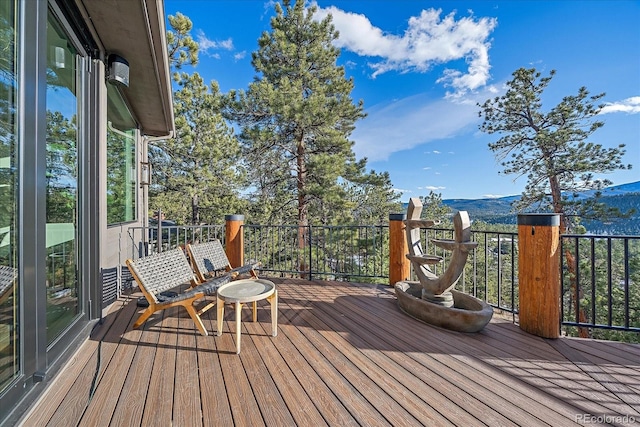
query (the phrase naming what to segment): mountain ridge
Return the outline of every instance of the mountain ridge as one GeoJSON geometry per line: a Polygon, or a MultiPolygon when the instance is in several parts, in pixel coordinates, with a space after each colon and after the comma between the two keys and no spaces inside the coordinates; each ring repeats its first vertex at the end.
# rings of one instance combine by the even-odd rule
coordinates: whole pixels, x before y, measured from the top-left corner
{"type": "MultiPolygon", "coordinates": [[[[443,199],[442,203],[454,212],[461,211],[467,211],[471,219],[494,224],[517,224],[517,214],[512,211],[512,203],[520,198],[520,195],[514,195],[497,198],[473,199],[443,199]]],[[[607,187],[602,190],[602,202],[613,207],[617,207],[625,213],[630,208],[640,208],[640,181],[628,183],[607,187]]],[[[631,218],[623,218],[605,222],[599,221],[584,221],[583,224],[590,233],[611,234],[640,234],[640,212],[637,211],[631,218]]],[[[579,193],[579,198],[586,198],[593,197],[597,190],[590,190],[579,193]]]]}

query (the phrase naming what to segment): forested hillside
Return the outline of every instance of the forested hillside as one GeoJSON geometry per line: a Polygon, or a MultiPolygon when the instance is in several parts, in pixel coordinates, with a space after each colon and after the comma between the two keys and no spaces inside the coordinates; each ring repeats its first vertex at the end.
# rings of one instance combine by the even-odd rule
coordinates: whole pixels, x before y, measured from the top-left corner
{"type": "MultiPolygon", "coordinates": [[[[582,223],[591,234],[640,235],[640,181],[636,182],[609,187],[602,191],[601,201],[609,206],[619,208],[623,213],[636,208],[635,213],[629,218],[614,219],[609,221],[583,221],[582,223]]],[[[443,199],[443,204],[449,207],[455,212],[461,210],[466,210],[472,220],[477,220],[493,224],[517,224],[517,214],[513,210],[511,204],[520,197],[518,195],[494,199],[478,199],[474,200],[462,199],[443,199]]],[[[594,192],[588,192],[582,195],[587,198],[592,196],[594,192]]]]}

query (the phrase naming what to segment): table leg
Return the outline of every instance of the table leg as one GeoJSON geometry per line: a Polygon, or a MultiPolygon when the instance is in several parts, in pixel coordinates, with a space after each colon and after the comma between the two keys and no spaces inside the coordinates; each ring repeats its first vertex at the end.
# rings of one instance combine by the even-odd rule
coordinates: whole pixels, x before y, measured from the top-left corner
{"type": "Polygon", "coordinates": [[[241,344],[241,314],[242,304],[238,302],[235,303],[236,307],[236,311],[235,315],[236,319],[236,354],[240,354],[241,344]]]}
{"type": "Polygon", "coordinates": [[[224,300],[217,298],[216,305],[217,303],[217,333],[216,331],[217,336],[221,336],[222,334],[222,329],[224,314],[224,300]]]}
{"type": "Polygon", "coordinates": [[[272,336],[275,337],[277,336],[277,328],[278,306],[278,299],[277,288],[269,299],[269,301],[271,306],[272,328],[272,336]]]}
{"type": "Polygon", "coordinates": [[[253,304],[253,322],[257,322],[257,301],[254,301],[253,304]]]}

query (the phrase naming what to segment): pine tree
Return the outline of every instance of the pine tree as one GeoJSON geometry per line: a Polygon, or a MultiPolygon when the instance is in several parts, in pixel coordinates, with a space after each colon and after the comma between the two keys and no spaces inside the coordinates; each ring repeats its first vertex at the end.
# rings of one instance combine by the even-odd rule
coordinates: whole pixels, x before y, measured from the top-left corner
{"type": "Polygon", "coordinates": [[[199,46],[197,42],[191,37],[190,33],[193,25],[190,19],[184,15],[178,12],[175,16],[169,16],[168,18],[171,29],[167,31],[167,41],[170,66],[176,70],[180,70],[183,65],[190,65],[195,66],[198,62],[199,46]]]}
{"type": "Polygon", "coordinates": [[[173,138],[157,141],[149,145],[149,153],[154,177],[150,192],[150,206],[152,210],[161,209],[167,216],[181,224],[221,223],[224,214],[242,212],[245,206],[238,195],[244,187],[244,173],[240,161],[240,147],[232,129],[221,115],[222,96],[215,80],[207,85],[198,73],[177,72],[183,65],[197,65],[199,45],[190,36],[192,24],[188,17],[179,13],[168,18],[173,31],[168,31],[167,38],[171,65],[174,70],[173,78],[179,88],[174,93],[174,109],[176,132],[173,138]]]}
{"type": "Polygon", "coordinates": [[[593,174],[601,174],[632,167],[621,162],[625,152],[623,143],[613,148],[606,148],[599,144],[587,141],[592,134],[605,124],[596,117],[603,106],[595,103],[604,97],[604,92],[592,97],[584,86],[580,88],[577,95],[567,96],[556,106],[545,112],[542,106],[542,95],[555,74],[555,70],[551,71],[548,77],[541,77],[541,73],[533,69],[520,68],[513,73],[513,79],[507,83],[508,89],[505,95],[488,100],[480,106],[479,116],[484,120],[480,127],[483,132],[503,135],[495,142],[489,144],[489,148],[494,152],[504,168],[504,173],[527,177],[527,183],[521,199],[515,207],[520,211],[533,207],[539,210],[549,209],[553,212],[561,214],[561,230],[566,233],[571,227],[571,219],[581,215],[590,218],[621,214],[599,203],[597,198],[586,203],[571,198],[575,192],[587,190],[600,190],[612,182],[606,179],[595,179],[593,174]]]}
{"type": "MultiPolygon", "coordinates": [[[[574,210],[579,214],[615,215],[619,213],[595,201],[584,204],[579,200],[568,200],[571,194],[579,190],[600,189],[612,183],[607,179],[594,179],[594,175],[632,167],[621,162],[625,152],[623,143],[613,148],[606,148],[599,144],[587,141],[594,132],[605,124],[596,118],[602,107],[595,103],[604,97],[604,93],[592,96],[584,86],[580,88],[577,95],[565,96],[560,103],[546,112],[542,111],[542,95],[555,74],[555,70],[551,71],[548,77],[541,77],[541,73],[533,69],[520,68],[513,73],[513,79],[507,83],[507,92],[502,96],[487,100],[481,107],[479,115],[484,120],[480,127],[483,132],[502,135],[499,140],[488,145],[502,163],[504,173],[527,177],[527,183],[517,208],[523,210],[535,205],[540,209],[550,208],[552,212],[560,214],[560,229],[563,234],[569,231],[571,224],[570,213],[574,210]]],[[[565,257],[570,273],[572,303],[578,305],[582,292],[575,276],[577,268],[575,259],[570,250],[565,249],[565,257]]],[[[579,322],[586,322],[586,315],[581,308],[579,316],[579,322]]],[[[588,337],[587,328],[580,328],[580,336],[588,337]]]]}
{"type": "Polygon", "coordinates": [[[443,194],[430,191],[428,196],[420,196],[420,199],[423,205],[423,209],[421,217],[424,219],[432,220],[442,222],[439,226],[441,228],[452,227],[452,220],[451,222],[452,213],[451,208],[443,204],[442,195],[443,194]]]}
{"type": "Polygon", "coordinates": [[[150,145],[149,151],[157,181],[152,190],[152,209],[161,209],[167,216],[182,224],[221,223],[225,213],[242,211],[243,205],[238,196],[243,186],[243,169],[239,166],[240,150],[232,128],[225,121],[219,112],[221,99],[217,83],[212,82],[208,87],[198,73],[190,75],[182,72],[178,83],[181,88],[174,93],[174,105],[176,129],[175,137],[150,145]]]}
{"type": "Polygon", "coordinates": [[[340,51],[331,43],[339,36],[331,22],[330,16],[320,22],[313,19],[315,6],[305,10],[304,1],[298,1],[292,6],[290,1],[284,1],[284,8],[276,4],[276,14],[271,21],[272,31],[263,33],[259,40],[259,49],[252,54],[252,63],[258,75],[246,91],[230,92],[228,114],[242,126],[241,138],[252,184],[256,188],[257,213],[269,220],[277,219],[285,223],[294,219],[302,231],[309,223],[325,221],[326,205],[330,204],[334,213],[354,207],[348,203],[344,183],[353,179],[354,171],[362,172],[352,150],[353,142],[348,140],[357,120],[364,117],[362,101],[354,105],[350,96],[353,86],[353,79],[347,79],[343,68],[336,65],[340,51]]]}

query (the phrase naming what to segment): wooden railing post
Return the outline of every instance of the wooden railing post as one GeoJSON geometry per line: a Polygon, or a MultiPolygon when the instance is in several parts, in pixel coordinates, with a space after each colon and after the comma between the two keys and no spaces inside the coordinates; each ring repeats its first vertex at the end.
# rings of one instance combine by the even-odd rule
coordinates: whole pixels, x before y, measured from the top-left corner
{"type": "Polygon", "coordinates": [[[519,214],[518,219],[518,244],[519,254],[518,258],[519,272],[519,321],[521,329],[532,334],[546,338],[558,338],[560,330],[560,266],[559,228],[560,222],[558,214],[519,214]]]}
{"type": "Polygon", "coordinates": [[[408,250],[405,229],[405,224],[406,214],[389,214],[389,284],[392,285],[400,281],[408,280],[410,273],[410,262],[406,257],[408,250]]]}
{"type": "Polygon", "coordinates": [[[244,265],[244,245],[242,229],[244,222],[244,215],[225,215],[225,250],[231,266],[235,268],[244,265]]]}

